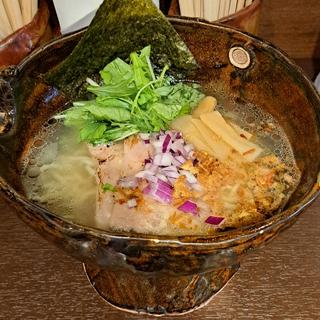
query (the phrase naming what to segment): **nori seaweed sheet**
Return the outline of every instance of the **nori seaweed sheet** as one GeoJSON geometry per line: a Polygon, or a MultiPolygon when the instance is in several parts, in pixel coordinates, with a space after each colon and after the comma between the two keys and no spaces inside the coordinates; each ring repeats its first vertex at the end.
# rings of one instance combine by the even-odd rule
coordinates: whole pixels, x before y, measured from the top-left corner
{"type": "Polygon", "coordinates": [[[152,47],[152,62],[160,66],[167,63],[174,69],[183,71],[194,70],[197,66],[196,62],[186,45],[160,10],[153,4],[152,0],[105,0],[98,10],[93,20],[84,35],[70,55],[62,63],[45,75],[46,82],[60,89],[70,96],[81,96],[81,87],[86,77],[95,75],[108,63],[117,57],[124,59],[128,58],[130,53],[141,49],[150,44],[152,47]]]}

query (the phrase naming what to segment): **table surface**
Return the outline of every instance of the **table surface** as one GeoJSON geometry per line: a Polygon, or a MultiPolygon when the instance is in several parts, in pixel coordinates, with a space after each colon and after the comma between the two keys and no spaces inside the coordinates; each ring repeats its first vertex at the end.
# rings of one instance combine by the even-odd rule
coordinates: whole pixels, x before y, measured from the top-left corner
{"type": "MultiPolygon", "coordinates": [[[[281,234],[267,246],[247,256],[243,261],[240,269],[227,285],[207,306],[184,317],[164,317],[161,319],[202,319],[264,319],[319,319],[320,313],[319,297],[320,293],[320,239],[319,235],[320,225],[320,199],[303,213],[295,225],[281,234]]],[[[16,214],[2,201],[0,208],[0,319],[87,319],[129,320],[146,319],[148,317],[128,314],[118,311],[106,303],[97,295],[88,282],[81,263],[74,260],[42,238],[17,218],[16,214]]]]}
{"type": "MultiPolygon", "coordinates": [[[[281,234],[268,245],[246,256],[241,264],[241,268],[222,291],[218,293],[210,303],[201,309],[182,317],[162,317],[161,319],[205,320],[210,319],[252,319],[256,320],[283,319],[311,320],[320,318],[320,239],[319,235],[320,225],[320,198],[307,209],[293,226],[281,234]]],[[[0,319],[10,320],[53,319],[57,320],[68,319],[97,319],[120,320],[155,319],[140,315],[127,314],[114,309],[99,297],[88,282],[81,263],[73,259],[37,234],[21,221],[11,209],[0,198],[0,319]]],[[[306,59],[297,61],[309,75],[313,75],[312,63],[306,59]]]]}

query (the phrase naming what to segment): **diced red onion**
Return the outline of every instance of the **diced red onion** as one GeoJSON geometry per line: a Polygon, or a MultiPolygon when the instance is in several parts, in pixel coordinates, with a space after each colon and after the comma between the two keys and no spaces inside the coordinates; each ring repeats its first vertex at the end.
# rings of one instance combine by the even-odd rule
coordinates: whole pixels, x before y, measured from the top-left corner
{"type": "Polygon", "coordinates": [[[132,189],[137,187],[138,185],[138,181],[136,177],[127,177],[125,178],[121,178],[118,183],[119,186],[123,188],[132,188],[132,189]]]}
{"type": "Polygon", "coordinates": [[[198,211],[198,207],[197,204],[189,200],[186,200],[179,208],[178,206],[178,210],[182,211],[186,213],[192,213],[193,215],[197,215],[198,211]]]}
{"type": "Polygon", "coordinates": [[[144,170],[139,172],[134,176],[137,178],[146,178],[148,176],[153,176],[154,174],[155,173],[151,170],[144,170]]]}
{"type": "Polygon", "coordinates": [[[180,175],[179,172],[171,171],[166,171],[165,173],[167,178],[171,178],[178,179],[180,175]]]}
{"type": "Polygon", "coordinates": [[[156,177],[162,180],[163,181],[167,182],[168,181],[166,176],[162,174],[158,173],[157,175],[156,173],[156,177]]]}
{"type": "Polygon", "coordinates": [[[137,202],[136,199],[131,199],[127,201],[127,205],[129,208],[133,208],[137,206],[137,202]]]}
{"type": "Polygon", "coordinates": [[[162,171],[169,172],[171,171],[178,172],[178,171],[177,167],[173,165],[174,166],[170,166],[163,168],[162,167],[162,171]]]}
{"type": "Polygon", "coordinates": [[[150,194],[150,193],[152,190],[151,185],[149,184],[143,189],[143,193],[146,194],[150,194]]]}
{"type": "Polygon", "coordinates": [[[146,133],[140,133],[139,135],[142,140],[149,140],[150,138],[150,134],[146,133]]]}
{"type": "Polygon", "coordinates": [[[157,183],[158,179],[155,175],[148,175],[143,178],[150,182],[155,183],[157,183]]]}
{"type": "Polygon", "coordinates": [[[219,225],[224,219],[224,217],[213,216],[209,216],[205,221],[205,223],[207,223],[213,225],[219,225]]]}
{"type": "Polygon", "coordinates": [[[157,181],[159,188],[161,188],[163,190],[170,192],[174,189],[173,188],[171,185],[164,181],[160,179],[157,180],[157,181]]]}
{"type": "Polygon", "coordinates": [[[172,195],[164,192],[161,190],[157,189],[154,194],[154,196],[157,196],[160,201],[166,203],[171,203],[172,199],[172,195]]]}
{"type": "Polygon", "coordinates": [[[144,190],[144,194],[147,194],[155,198],[159,201],[165,203],[170,203],[172,199],[172,195],[173,191],[172,186],[167,183],[159,179],[158,178],[158,182],[153,184],[149,184],[144,190]]]}
{"type": "MultiPolygon", "coordinates": [[[[180,132],[167,131],[167,132],[162,131],[158,134],[140,134],[141,139],[145,140],[149,140],[154,150],[152,159],[145,159],[145,169],[134,176],[137,178],[144,179],[149,182],[149,186],[145,188],[144,193],[149,194],[159,201],[167,203],[172,200],[173,186],[177,180],[181,175],[185,175],[188,183],[193,190],[201,191],[201,187],[196,178],[192,173],[186,170],[180,170],[181,166],[188,160],[193,160],[193,146],[185,142],[180,132]]],[[[191,207],[193,205],[192,213],[197,211],[195,205],[191,201],[191,207]]],[[[184,208],[185,204],[180,207],[184,208]]],[[[188,202],[186,205],[188,210],[188,202]]]]}
{"type": "Polygon", "coordinates": [[[179,161],[182,165],[183,164],[187,161],[186,160],[183,156],[178,156],[174,158],[176,159],[175,160],[179,161]]]}
{"type": "Polygon", "coordinates": [[[171,137],[170,134],[166,134],[162,147],[162,152],[165,153],[166,153],[169,145],[171,141],[171,137]]]}
{"type": "Polygon", "coordinates": [[[194,150],[194,148],[192,144],[187,144],[184,146],[184,151],[185,149],[186,153],[190,154],[189,153],[194,150]]]}
{"type": "Polygon", "coordinates": [[[173,158],[171,154],[167,153],[163,153],[165,154],[156,154],[153,160],[153,163],[158,166],[170,166],[172,163],[173,158]]]}
{"type": "Polygon", "coordinates": [[[181,170],[180,173],[185,176],[188,182],[188,183],[193,184],[197,183],[198,182],[195,176],[190,172],[186,170],[181,170]]]}
{"type": "Polygon", "coordinates": [[[176,140],[175,142],[171,144],[170,149],[174,152],[180,152],[180,154],[184,155],[186,154],[186,150],[185,152],[184,147],[185,147],[182,140],[176,140]]]}

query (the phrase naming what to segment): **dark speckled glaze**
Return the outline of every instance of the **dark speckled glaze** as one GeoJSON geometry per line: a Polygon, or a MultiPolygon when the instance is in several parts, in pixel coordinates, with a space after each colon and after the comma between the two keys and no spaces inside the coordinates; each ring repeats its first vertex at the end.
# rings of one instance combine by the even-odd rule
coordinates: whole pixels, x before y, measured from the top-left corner
{"type": "Polygon", "coordinates": [[[15,69],[8,69],[2,72],[0,79],[0,133],[0,192],[16,210],[23,221],[46,238],[76,258],[84,262],[90,281],[105,299],[119,308],[153,314],[180,313],[186,312],[202,305],[225,284],[236,271],[243,255],[269,241],[294,222],[304,208],[320,194],[317,180],[320,163],[319,115],[320,100],[312,84],[294,64],[281,52],[269,44],[242,32],[223,26],[172,17],[171,22],[186,42],[202,68],[192,78],[200,82],[205,91],[214,95],[224,104],[234,101],[242,105],[247,102],[253,103],[273,115],[281,124],[289,137],[298,164],[302,172],[302,180],[286,208],[280,213],[261,223],[245,228],[224,232],[208,237],[161,237],[130,233],[116,233],[87,228],[67,221],[30,202],[24,197],[17,172],[20,159],[28,148],[30,139],[45,120],[68,104],[69,100],[53,88],[42,83],[40,74],[51,68],[69,54],[83,33],[77,33],[55,41],[32,55],[15,69]],[[245,70],[236,69],[229,61],[228,52],[232,46],[241,46],[249,52],[252,64],[245,70]]]}

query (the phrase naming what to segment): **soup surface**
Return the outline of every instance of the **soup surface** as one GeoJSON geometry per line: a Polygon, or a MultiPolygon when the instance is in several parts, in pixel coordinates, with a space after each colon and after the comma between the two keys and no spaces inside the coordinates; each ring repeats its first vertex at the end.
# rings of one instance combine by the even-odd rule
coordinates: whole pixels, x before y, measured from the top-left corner
{"type": "Polygon", "coordinates": [[[116,143],[93,145],[89,143],[79,142],[78,131],[66,127],[58,121],[51,125],[47,124],[35,139],[23,163],[22,177],[27,197],[63,217],[77,223],[106,230],[133,231],[146,234],[169,235],[211,234],[221,230],[249,225],[263,220],[282,209],[299,182],[300,173],[296,165],[290,144],[283,130],[271,116],[252,105],[231,105],[226,108],[220,105],[215,106],[214,98],[209,97],[210,110],[203,111],[207,106],[198,107],[191,115],[183,116],[172,122],[170,130],[149,134],[137,134],[116,143]]]}

